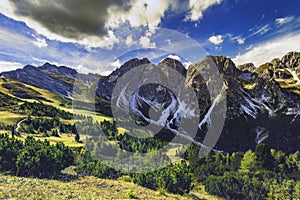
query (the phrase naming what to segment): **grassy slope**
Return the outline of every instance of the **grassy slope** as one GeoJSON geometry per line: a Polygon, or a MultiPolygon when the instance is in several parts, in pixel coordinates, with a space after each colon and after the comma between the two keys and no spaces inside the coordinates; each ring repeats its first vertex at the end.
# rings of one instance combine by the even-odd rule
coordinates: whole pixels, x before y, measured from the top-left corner
{"type": "Polygon", "coordinates": [[[0,111],[0,123],[3,124],[11,125],[12,124],[17,124],[17,122],[25,118],[27,116],[23,115],[12,113],[8,111],[0,111]]]}
{"type": "MultiPolygon", "coordinates": [[[[129,198],[128,191],[133,191],[138,199],[198,199],[217,199],[210,196],[203,191],[195,190],[187,197],[165,193],[166,192],[161,193],[147,189],[125,181],[116,181],[96,178],[94,177],[86,177],[76,180],[68,182],[64,182],[56,180],[45,180],[29,178],[22,178],[0,174],[0,199],[82,199],[124,199],[129,198]]],[[[46,100],[40,100],[45,104],[53,106],[73,113],[71,101],[66,108],[59,105],[62,103],[67,104],[69,101],[49,91],[29,85],[23,84],[25,92],[27,91],[32,94],[36,92],[46,100]]],[[[82,145],[84,144],[76,143],[72,135],[62,134],[62,137],[43,137],[40,135],[31,135],[38,139],[43,140],[47,139],[51,143],[62,142],[69,146],[74,147],[84,146],[82,145]]],[[[8,111],[0,111],[0,122],[6,124],[15,124],[26,117],[26,116],[15,114],[8,111]]],[[[11,96],[16,97],[21,100],[31,102],[38,101],[35,99],[28,99],[20,98],[14,95],[13,92],[2,86],[3,83],[16,84],[20,84],[18,82],[11,80],[8,82],[0,78],[0,91],[11,96]]],[[[112,121],[112,118],[100,115],[84,110],[76,110],[76,114],[81,114],[93,117],[95,121],[101,121],[105,120],[112,121]]],[[[174,162],[181,161],[175,155],[177,147],[169,150],[167,154],[174,162]]],[[[63,123],[74,124],[74,120],[62,120],[63,123]]],[[[20,137],[19,139],[24,140],[29,133],[20,137]]],[[[122,128],[118,129],[123,134],[126,130],[122,128]]],[[[0,133],[11,133],[8,131],[0,130],[0,133]]]]}
{"type": "MultiPolygon", "coordinates": [[[[93,117],[94,120],[100,122],[104,120],[110,121],[114,120],[112,118],[94,113],[90,111],[84,110],[72,110],[72,101],[65,99],[58,95],[51,92],[31,85],[23,84],[13,80],[5,80],[2,78],[0,78],[0,91],[10,96],[15,97],[21,100],[31,102],[37,101],[38,100],[33,98],[37,97],[34,95],[40,94],[40,96],[46,100],[40,100],[45,104],[73,113],[80,114],[93,117]],[[27,95],[33,97],[29,99],[17,97],[14,92],[10,90],[2,85],[9,85],[18,89],[18,91],[23,90],[23,92],[29,94],[27,95]],[[62,103],[67,105],[67,107],[60,106],[62,103]],[[19,87],[20,84],[23,87],[19,87]]],[[[0,111],[0,123],[8,125],[15,125],[21,120],[27,117],[26,115],[22,115],[11,113],[8,107],[8,109],[4,111],[0,111]]],[[[55,137],[49,137],[45,138],[35,135],[31,135],[38,139],[44,140],[47,139],[52,143],[59,142],[64,142],[66,145],[74,147],[83,146],[83,144],[77,143],[74,140],[74,136],[68,136],[67,134],[63,134],[61,138],[55,137]]],[[[69,124],[74,124],[74,120],[60,120],[64,123],[69,124]]],[[[119,128],[120,133],[125,133],[125,129],[119,128]]],[[[3,132],[8,132],[6,131],[0,131],[3,132]]]]}
{"type": "MultiPolygon", "coordinates": [[[[25,86],[23,89],[25,93],[26,92],[30,94],[29,95],[33,93],[34,91],[40,94],[40,98],[41,97],[47,100],[40,100],[45,104],[50,105],[55,107],[72,113],[74,111],[72,108],[72,102],[70,99],[64,98],[54,93],[34,86],[25,84],[21,84],[25,86]],[[64,106],[59,105],[62,104],[66,105],[66,107],[64,106]]],[[[12,80],[6,81],[2,78],[0,78],[0,91],[11,96],[16,97],[19,99],[30,102],[38,101],[37,100],[33,98],[29,99],[20,98],[12,94],[14,93],[3,86],[3,84],[7,84],[14,85],[20,84],[19,82],[12,80]]],[[[110,118],[105,116],[97,115],[94,113],[89,111],[83,110],[76,110],[75,112],[78,114],[88,115],[92,116],[95,120],[103,121],[104,119],[109,120],[113,120],[110,118]]]]}
{"type": "MultiPolygon", "coordinates": [[[[0,77],[0,91],[8,95],[24,101],[31,102],[37,101],[37,100],[35,95],[40,94],[39,97],[46,99],[41,101],[45,104],[73,113],[72,104],[71,100],[63,98],[56,94],[51,92],[31,85],[23,84],[13,80],[7,80],[0,77]],[[8,89],[3,85],[9,85],[18,89],[19,93],[21,91],[24,93],[28,94],[28,96],[32,96],[32,98],[22,98],[18,97],[14,91],[8,89]],[[64,107],[59,104],[64,104],[68,107],[64,107]]],[[[21,120],[27,117],[26,115],[21,115],[13,113],[7,107],[6,111],[4,107],[4,111],[0,111],[0,124],[11,125],[15,125],[21,120]]],[[[63,134],[60,138],[55,137],[51,137],[45,138],[34,135],[34,138],[43,140],[47,138],[50,142],[54,143],[59,141],[64,143],[69,146],[84,146],[74,141],[74,136],[70,136],[63,134]]],[[[93,113],[89,111],[83,110],[76,110],[75,113],[93,117],[95,121],[101,121],[105,120],[112,121],[112,118],[93,113]]],[[[74,124],[74,120],[60,120],[64,123],[69,124],[74,124]]],[[[1,133],[9,131],[2,131],[1,129],[1,133]]]]}
{"type": "Polygon", "coordinates": [[[83,177],[70,181],[62,181],[54,180],[40,179],[17,177],[0,174],[0,199],[44,199],[42,200],[51,199],[128,199],[133,196],[129,196],[130,191],[132,191],[135,197],[139,199],[188,199],[190,198],[167,193],[161,193],[144,188],[133,183],[120,180],[110,180],[91,177],[83,177]]]}

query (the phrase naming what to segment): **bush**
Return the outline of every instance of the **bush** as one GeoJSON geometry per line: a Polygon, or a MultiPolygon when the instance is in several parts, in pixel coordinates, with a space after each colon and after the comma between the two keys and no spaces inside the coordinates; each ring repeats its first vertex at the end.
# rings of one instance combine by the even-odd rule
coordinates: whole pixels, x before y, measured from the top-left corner
{"type": "Polygon", "coordinates": [[[119,178],[119,179],[126,182],[131,182],[132,181],[130,176],[126,175],[123,176],[119,178]]]}
{"type": "Polygon", "coordinates": [[[250,178],[246,173],[245,175],[238,173],[226,173],[222,176],[210,176],[205,180],[204,184],[207,192],[211,194],[223,197],[227,199],[265,199],[267,196],[267,191],[263,185],[259,180],[255,178],[250,178]]]}
{"type": "Polygon", "coordinates": [[[21,141],[14,138],[8,138],[10,137],[6,134],[4,135],[0,135],[0,170],[3,171],[8,171],[12,173],[15,173],[17,168],[16,166],[16,162],[18,155],[19,151],[23,148],[23,144],[21,141]]]}
{"type": "Polygon", "coordinates": [[[38,141],[31,137],[27,137],[24,143],[21,141],[13,138],[9,138],[7,134],[5,135],[0,135],[0,171],[9,171],[14,174],[22,176],[49,177],[57,176],[60,172],[60,171],[68,166],[72,165],[74,161],[74,155],[70,148],[61,143],[57,143],[56,145],[50,145],[49,141],[38,141]]]}
{"type": "Polygon", "coordinates": [[[31,137],[27,137],[24,143],[24,147],[19,151],[16,163],[17,169],[16,174],[23,176],[48,177],[53,177],[60,174],[61,170],[73,164],[74,160],[74,156],[72,151],[62,143],[58,143],[55,145],[50,145],[49,141],[38,141],[31,137]]]}
{"type": "Polygon", "coordinates": [[[182,194],[187,193],[189,192],[191,188],[192,176],[190,172],[189,168],[185,162],[180,163],[182,164],[177,164],[171,165],[163,169],[154,172],[144,173],[140,173],[132,174],[132,178],[134,182],[135,183],[148,188],[156,190],[157,189],[164,189],[169,192],[184,195],[182,194]]]}
{"type": "Polygon", "coordinates": [[[138,198],[136,196],[136,192],[132,190],[128,190],[127,193],[128,198],[134,199],[138,198]]]}

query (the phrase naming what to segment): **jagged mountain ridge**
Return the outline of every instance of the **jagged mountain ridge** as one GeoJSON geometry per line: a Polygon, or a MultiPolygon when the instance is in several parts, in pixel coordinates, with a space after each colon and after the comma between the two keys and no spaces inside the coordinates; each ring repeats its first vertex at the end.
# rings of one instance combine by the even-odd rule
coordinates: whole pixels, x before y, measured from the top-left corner
{"type": "MultiPolygon", "coordinates": [[[[203,128],[205,131],[210,126],[209,119],[204,116],[212,105],[212,101],[206,86],[207,81],[213,82],[215,79],[215,74],[208,74],[206,80],[202,77],[203,73],[207,67],[216,67],[220,74],[226,91],[227,107],[225,124],[220,139],[215,148],[230,152],[233,151],[241,151],[253,148],[261,142],[268,143],[272,148],[279,149],[289,152],[299,150],[300,134],[300,123],[299,119],[300,111],[300,83],[299,79],[300,71],[300,53],[292,52],[286,55],[281,59],[273,59],[272,61],[258,67],[250,63],[240,66],[236,66],[230,59],[223,56],[208,56],[202,61],[193,64],[186,70],[180,62],[169,58],[164,60],[159,65],[152,65],[148,59],[133,59],[127,62],[106,77],[101,77],[100,81],[97,83],[96,94],[100,99],[110,102],[113,89],[119,78],[123,76],[128,71],[140,65],[148,65],[154,69],[161,68],[167,66],[178,71],[185,79],[186,84],[192,87],[199,101],[199,106],[202,124],[206,124],[203,128]]],[[[58,67],[47,63],[40,67],[27,66],[21,69],[15,71],[2,73],[2,75],[24,83],[31,84],[46,89],[64,96],[72,94],[73,90],[72,80],[78,75],[75,70],[65,67],[58,67]]],[[[147,85],[138,90],[133,98],[137,105],[143,105],[135,108],[143,113],[143,117],[137,116],[136,119],[147,121],[152,117],[147,113],[152,105],[165,109],[169,107],[169,114],[172,115],[172,119],[168,118],[165,125],[174,128],[183,115],[188,119],[190,115],[195,115],[194,111],[186,108],[182,109],[182,102],[175,101],[172,97],[172,93],[165,88],[159,90],[159,85],[147,85]],[[174,121],[174,114],[177,118],[174,121]],[[181,111],[181,116],[177,114],[181,111]],[[173,105],[172,109],[168,106],[173,105]]],[[[82,83],[87,84],[99,80],[99,76],[95,75],[82,75],[82,83]]],[[[161,69],[166,78],[168,73],[165,69],[161,69]]],[[[204,131],[199,131],[200,138],[204,131]]],[[[131,110],[135,109],[134,105],[131,110]]]]}
{"type": "Polygon", "coordinates": [[[75,69],[69,68],[65,66],[58,66],[46,63],[44,65],[37,67],[30,65],[25,66],[23,69],[19,69],[12,71],[6,72],[2,72],[1,75],[8,78],[27,84],[39,87],[50,91],[62,96],[72,98],[74,90],[77,94],[82,94],[81,88],[74,84],[75,81],[85,86],[89,86],[99,79],[101,75],[93,74],[82,74],[78,73],[75,69]]]}

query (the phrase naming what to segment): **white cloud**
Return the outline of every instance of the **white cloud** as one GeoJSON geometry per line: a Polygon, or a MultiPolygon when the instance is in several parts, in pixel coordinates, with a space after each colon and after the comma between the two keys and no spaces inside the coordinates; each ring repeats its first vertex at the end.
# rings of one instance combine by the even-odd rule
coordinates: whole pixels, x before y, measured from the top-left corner
{"type": "Polygon", "coordinates": [[[36,41],[33,41],[33,42],[36,46],[40,48],[47,47],[48,45],[45,39],[41,38],[36,38],[36,41]]]}
{"type": "Polygon", "coordinates": [[[237,44],[244,44],[245,42],[245,38],[237,38],[237,40],[235,40],[239,43],[237,44]]]}
{"type": "Polygon", "coordinates": [[[189,14],[185,17],[185,21],[189,21],[187,20],[193,21],[197,21],[203,18],[203,15],[204,11],[213,5],[221,4],[222,0],[189,0],[189,4],[190,10],[189,14]]]}
{"type": "Polygon", "coordinates": [[[114,68],[117,68],[121,66],[121,63],[119,59],[117,59],[117,60],[111,63],[110,66],[114,68]]]}
{"type": "Polygon", "coordinates": [[[224,40],[222,35],[216,35],[218,36],[212,35],[214,36],[211,36],[208,40],[212,43],[216,45],[218,45],[222,44],[224,40]]]}
{"type": "Polygon", "coordinates": [[[285,24],[294,20],[296,18],[293,16],[288,16],[290,17],[279,18],[275,19],[276,24],[281,25],[285,24]]]}
{"type": "Polygon", "coordinates": [[[133,43],[133,39],[132,35],[129,35],[126,40],[126,42],[125,42],[128,47],[131,47],[133,43]]]}
{"type": "Polygon", "coordinates": [[[236,42],[241,45],[242,44],[244,44],[246,39],[246,38],[241,37],[240,35],[238,36],[234,36],[231,34],[227,34],[224,36],[229,37],[230,41],[232,41],[236,42]]]}
{"type": "Polygon", "coordinates": [[[146,36],[142,36],[141,38],[140,36],[139,44],[144,48],[156,48],[156,45],[153,41],[152,43],[150,38],[146,36]]]}
{"type": "Polygon", "coordinates": [[[181,61],[181,58],[177,55],[168,55],[167,58],[175,59],[176,60],[181,61]]]}
{"type": "Polygon", "coordinates": [[[0,72],[15,70],[16,69],[21,68],[24,66],[20,63],[14,62],[0,61],[0,72]]]}
{"type": "Polygon", "coordinates": [[[117,28],[126,22],[130,23],[131,27],[139,27],[143,26],[145,27],[147,26],[151,28],[156,27],[160,24],[161,20],[164,16],[165,11],[170,7],[173,1],[174,0],[167,0],[163,1],[159,0],[132,0],[131,3],[131,7],[129,11],[125,12],[120,12],[118,6],[113,6],[108,9],[109,19],[106,23],[108,27],[117,28]]]}
{"type": "Polygon", "coordinates": [[[270,25],[268,24],[263,26],[259,28],[257,29],[259,30],[257,30],[253,33],[250,35],[253,36],[258,34],[262,35],[266,33],[270,30],[271,30],[270,25]]]}
{"type": "Polygon", "coordinates": [[[191,64],[192,66],[192,62],[183,62],[183,65],[186,67],[184,68],[188,68],[191,64]]]}
{"type": "Polygon", "coordinates": [[[292,34],[282,37],[273,39],[269,41],[254,46],[248,51],[246,53],[237,55],[233,60],[237,65],[244,64],[250,62],[254,63],[255,66],[260,66],[260,65],[272,60],[273,58],[280,57],[291,51],[295,51],[299,50],[300,44],[300,33],[295,33],[297,34],[292,34]]]}

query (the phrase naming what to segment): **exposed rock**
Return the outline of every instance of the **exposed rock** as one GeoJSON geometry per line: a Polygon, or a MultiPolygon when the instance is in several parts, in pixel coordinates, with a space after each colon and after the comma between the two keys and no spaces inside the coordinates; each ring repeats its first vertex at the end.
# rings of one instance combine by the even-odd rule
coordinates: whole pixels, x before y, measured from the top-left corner
{"type": "Polygon", "coordinates": [[[155,81],[152,85],[147,82],[147,77],[144,79],[133,76],[124,86],[125,90],[128,84],[133,84],[137,81],[143,85],[135,90],[132,94],[120,94],[119,98],[128,98],[126,104],[136,120],[157,125],[175,131],[183,119],[188,121],[194,116],[199,116],[199,128],[196,140],[201,143],[208,128],[218,126],[209,120],[217,96],[220,92],[220,88],[225,88],[227,106],[225,114],[220,112],[226,119],[220,138],[215,148],[230,152],[235,151],[243,151],[250,148],[254,149],[257,144],[266,143],[272,148],[279,149],[286,152],[291,152],[299,150],[300,136],[300,78],[300,52],[287,53],[281,60],[277,58],[256,68],[251,62],[237,67],[230,59],[223,56],[208,56],[203,60],[189,66],[188,70],[177,60],[167,58],[157,65],[152,65],[148,59],[133,59],[127,62],[106,77],[102,77],[93,74],[87,75],[78,74],[75,70],[65,67],[58,67],[48,63],[38,68],[29,65],[11,72],[3,72],[1,76],[11,78],[21,82],[34,85],[54,92],[63,96],[70,96],[73,92],[73,85],[69,82],[73,80],[88,85],[96,84],[96,96],[110,104],[112,97],[112,93],[120,77],[134,68],[142,65],[146,65],[145,72],[154,75],[148,78],[155,81]],[[186,107],[185,102],[180,102],[175,93],[188,100],[190,96],[184,92],[185,87],[191,87],[198,100],[199,111],[194,110],[190,107],[186,107]],[[184,87],[176,82],[181,78],[184,80],[184,87]],[[172,92],[167,86],[172,84],[176,89],[172,92]],[[159,85],[162,80],[165,86],[159,85]]]}
{"type": "Polygon", "coordinates": [[[44,72],[38,68],[35,67],[30,65],[26,65],[23,69],[18,69],[14,71],[8,72],[3,72],[2,75],[9,78],[19,81],[23,83],[33,85],[53,92],[63,96],[72,96],[73,90],[74,89],[75,89],[77,93],[81,93],[81,91],[77,86],[73,86],[73,84],[70,84],[63,81],[55,78],[44,72]]]}
{"type": "Polygon", "coordinates": [[[248,70],[246,71],[254,72],[256,68],[253,63],[248,63],[241,65],[237,66],[238,68],[239,69],[243,71],[248,70]]]}

